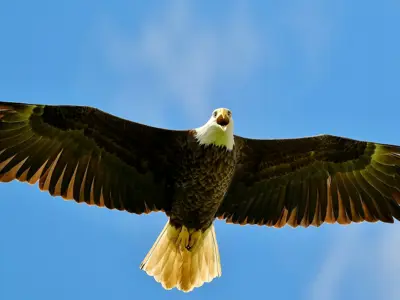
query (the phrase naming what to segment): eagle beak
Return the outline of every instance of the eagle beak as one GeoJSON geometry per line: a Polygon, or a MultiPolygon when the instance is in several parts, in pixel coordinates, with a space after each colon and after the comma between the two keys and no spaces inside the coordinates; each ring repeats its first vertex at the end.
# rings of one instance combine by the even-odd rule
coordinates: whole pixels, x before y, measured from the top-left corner
{"type": "Polygon", "coordinates": [[[219,125],[225,130],[227,125],[229,124],[230,120],[230,119],[227,113],[226,112],[222,112],[218,117],[216,121],[218,125],[219,125]]]}

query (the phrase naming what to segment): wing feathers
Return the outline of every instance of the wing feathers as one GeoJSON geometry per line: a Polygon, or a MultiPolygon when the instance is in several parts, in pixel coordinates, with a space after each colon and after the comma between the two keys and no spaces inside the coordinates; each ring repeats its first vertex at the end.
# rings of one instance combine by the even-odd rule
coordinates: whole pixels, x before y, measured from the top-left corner
{"type": "Polygon", "coordinates": [[[400,220],[400,147],[353,140],[330,136],[320,136],[312,138],[285,140],[253,140],[237,139],[240,167],[236,172],[230,188],[216,217],[224,218],[234,223],[244,224],[248,223],[278,227],[288,224],[293,227],[300,226],[306,227],[310,225],[319,226],[324,223],[332,223],[347,224],[364,221],[373,222],[380,221],[391,223],[396,219],[400,220]]]}
{"type": "Polygon", "coordinates": [[[93,108],[73,106],[50,106],[0,102],[0,182],[8,182],[15,179],[33,184],[39,181],[39,189],[49,192],[53,196],[58,196],[81,203],[138,213],[161,210],[165,211],[170,208],[168,190],[166,184],[170,179],[170,164],[179,157],[176,149],[187,136],[185,131],[170,131],[146,126],[124,120],[105,113],[93,108]]]}

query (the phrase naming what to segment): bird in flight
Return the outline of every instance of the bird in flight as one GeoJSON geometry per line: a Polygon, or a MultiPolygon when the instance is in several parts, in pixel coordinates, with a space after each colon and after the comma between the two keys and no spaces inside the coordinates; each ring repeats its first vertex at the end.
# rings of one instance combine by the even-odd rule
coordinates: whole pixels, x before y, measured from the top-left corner
{"type": "Polygon", "coordinates": [[[168,215],[168,221],[140,266],[166,289],[176,288],[188,292],[221,275],[220,257],[213,223],[218,218],[234,224],[254,224],[279,228],[285,226],[319,226],[324,223],[348,224],[361,221],[394,223],[394,219],[400,220],[400,147],[328,135],[290,139],[251,139],[234,135],[234,124],[231,110],[223,108],[214,110],[204,126],[189,130],[171,130],[152,127],[122,119],[95,108],[82,106],[61,106],[0,102],[0,182],[9,182],[15,179],[32,184],[38,183],[41,190],[68,200],[139,214],[161,211],[168,215]]]}

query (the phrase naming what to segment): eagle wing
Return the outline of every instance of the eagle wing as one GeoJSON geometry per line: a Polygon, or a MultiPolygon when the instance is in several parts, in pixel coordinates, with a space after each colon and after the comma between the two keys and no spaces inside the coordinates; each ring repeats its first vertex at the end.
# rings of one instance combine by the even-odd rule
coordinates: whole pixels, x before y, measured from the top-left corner
{"type": "Polygon", "coordinates": [[[168,211],[170,207],[169,186],[176,157],[179,156],[180,143],[186,138],[187,131],[174,131],[150,127],[118,118],[95,108],[79,106],[55,106],[0,102],[0,182],[8,182],[15,179],[33,184],[39,181],[39,189],[48,191],[51,195],[108,208],[122,210],[137,214],[154,211],[168,211]]]}
{"type": "Polygon", "coordinates": [[[217,214],[218,218],[225,219],[230,223],[263,225],[281,227],[288,224],[294,227],[300,225],[306,227],[310,225],[318,226],[325,222],[345,224],[364,221],[373,222],[380,221],[392,223],[395,219],[400,220],[400,147],[356,140],[328,135],[321,135],[307,138],[274,140],[258,140],[235,137],[239,160],[231,185],[217,214]]]}

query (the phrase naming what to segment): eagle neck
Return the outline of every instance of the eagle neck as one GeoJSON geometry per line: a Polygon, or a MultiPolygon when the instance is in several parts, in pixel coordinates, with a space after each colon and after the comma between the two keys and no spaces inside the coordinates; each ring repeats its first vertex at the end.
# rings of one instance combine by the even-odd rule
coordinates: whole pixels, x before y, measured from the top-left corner
{"type": "Polygon", "coordinates": [[[206,124],[194,130],[195,132],[194,136],[200,145],[212,145],[217,146],[224,147],[228,150],[232,150],[234,146],[233,124],[233,120],[231,120],[231,124],[229,124],[225,131],[217,124],[211,118],[206,124]]]}

